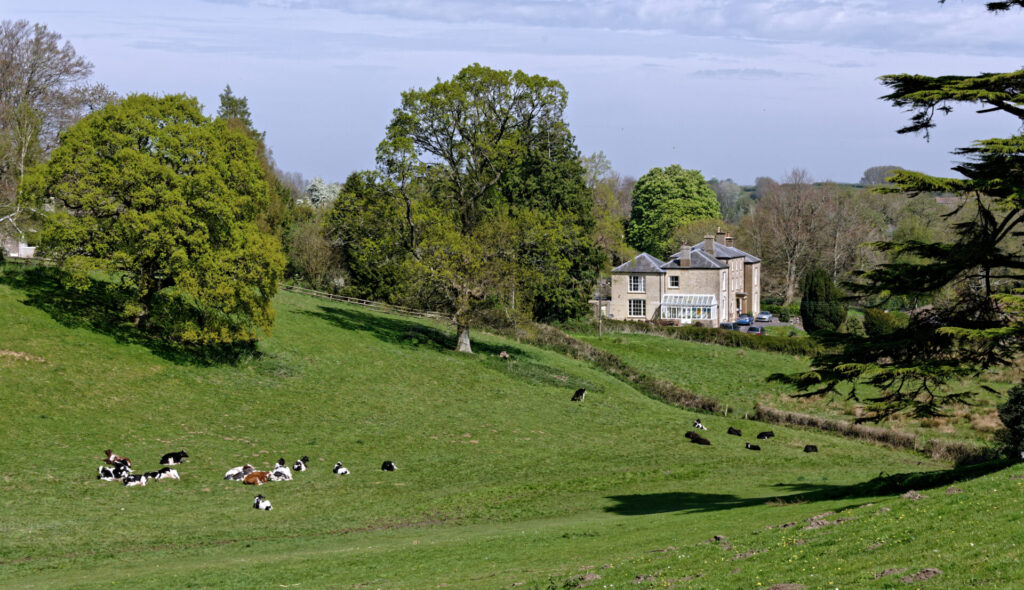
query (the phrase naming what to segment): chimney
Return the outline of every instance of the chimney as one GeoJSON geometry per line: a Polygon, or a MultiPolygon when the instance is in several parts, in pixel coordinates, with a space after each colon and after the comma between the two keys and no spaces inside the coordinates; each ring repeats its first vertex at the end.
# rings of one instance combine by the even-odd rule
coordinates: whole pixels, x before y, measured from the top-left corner
{"type": "Polygon", "coordinates": [[[715,240],[713,235],[708,234],[704,236],[703,243],[703,249],[706,254],[713,256],[715,255],[714,244],[715,240]]]}
{"type": "Polygon", "coordinates": [[[680,267],[689,267],[691,260],[691,248],[684,239],[681,245],[678,261],[680,267]]]}
{"type": "Polygon", "coordinates": [[[725,241],[725,245],[731,247],[733,246],[733,239],[730,233],[728,231],[726,234],[725,241]]]}
{"type": "Polygon", "coordinates": [[[726,232],[723,232],[721,228],[719,227],[716,232],[715,237],[716,242],[725,245],[725,240],[726,232]]]}

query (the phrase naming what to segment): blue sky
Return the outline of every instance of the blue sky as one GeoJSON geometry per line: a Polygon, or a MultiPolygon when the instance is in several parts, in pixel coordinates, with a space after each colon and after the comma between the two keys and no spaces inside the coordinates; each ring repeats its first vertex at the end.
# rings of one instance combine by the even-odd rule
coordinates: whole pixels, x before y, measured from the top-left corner
{"type": "Polygon", "coordinates": [[[119,92],[189,93],[214,112],[225,83],[248,99],[256,126],[265,132],[281,169],[341,181],[351,171],[373,167],[374,150],[404,89],[429,86],[475,61],[499,69],[518,69],[560,80],[570,92],[567,119],[583,154],[603,150],[617,171],[637,177],[652,167],[674,164],[749,185],[758,175],[779,178],[795,167],[807,169],[814,178],[855,182],[870,165],[893,164],[937,174],[949,174],[952,149],[981,137],[1004,136],[1017,130],[1017,121],[999,113],[978,116],[966,108],[942,119],[929,144],[920,137],[895,134],[906,115],[876,99],[885,92],[876,77],[890,73],[942,74],[1016,70],[1024,65],[1024,12],[990,16],[979,0],[851,0],[254,0],[176,0],[172,2],[0,0],[0,18],[40,22],[60,33],[95,65],[94,79],[119,92]]]}

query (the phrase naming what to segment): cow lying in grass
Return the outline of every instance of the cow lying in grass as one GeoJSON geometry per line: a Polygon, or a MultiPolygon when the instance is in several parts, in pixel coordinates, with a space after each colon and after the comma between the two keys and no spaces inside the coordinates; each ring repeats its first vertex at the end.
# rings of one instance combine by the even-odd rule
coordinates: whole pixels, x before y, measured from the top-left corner
{"type": "Polygon", "coordinates": [[[109,448],[103,452],[107,455],[105,461],[107,464],[114,465],[118,462],[122,462],[131,468],[131,460],[126,457],[121,457],[115,454],[109,448]]]}
{"type": "Polygon", "coordinates": [[[266,471],[253,471],[244,476],[242,480],[244,485],[263,485],[268,481],[270,473],[266,471]]]}
{"type": "Polygon", "coordinates": [[[335,464],[333,469],[333,473],[337,475],[347,475],[351,472],[347,468],[343,466],[340,461],[335,464]]]}
{"type": "Polygon", "coordinates": [[[254,497],[253,508],[259,510],[271,511],[273,508],[269,500],[268,500],[260,494],[254,497]]]}
{"type": "Polygon", "coordinates": [[[247,475],[256,470],[252,465],[247,463],[247,464],[230,469],[225,473],[224,480],[242,480],[247,475]]]}
{"type": "Polygon", "coordinates": [[[692,431],[687,431],[684,436],[689,439],[692,443],[709,446],[711,444],[709,440],[692,431]]]}
{"type": "Polygon", "coordinates": [[[307,464],[309,460],[309,456],[303,456],[303,457],[295,461],[291,469],[297,472],[304,472],[307,468],[307,464]]]}
{"type": "Polygon", "coordinates": [[[160,460],[160,465],[175,465],[183,463],[188,456],[187,452],[184,449],[179,452],[175,452],[164,454],[160,460]]]}

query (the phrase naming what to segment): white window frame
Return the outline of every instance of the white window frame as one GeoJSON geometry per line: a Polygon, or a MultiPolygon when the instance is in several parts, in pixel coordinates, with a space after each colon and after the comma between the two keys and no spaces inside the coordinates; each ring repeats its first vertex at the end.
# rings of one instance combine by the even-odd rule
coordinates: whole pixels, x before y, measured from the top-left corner
{"type": "Polygon", "coordinates": [[[668,277],[669,281],[668,284],[668,288],[673,289],[678,289],[680,282],[680,277],[677,275],[672,275],[668,277]]]}
{"type": "Polygon", "coordinates": [[[628,299],[628,317],[646,317],[646,299],[628,299]],[[639,313],[634,313],[634,306],[635,302],[639,304],[639,313]]]}
{"type": "Polygon", "coordinates": [[[628,293],[645,293],[645,275],[629,275],[628,280],[628,293]],[[635,281],[638,286],[634,287],[634,281],[635,281]]]}

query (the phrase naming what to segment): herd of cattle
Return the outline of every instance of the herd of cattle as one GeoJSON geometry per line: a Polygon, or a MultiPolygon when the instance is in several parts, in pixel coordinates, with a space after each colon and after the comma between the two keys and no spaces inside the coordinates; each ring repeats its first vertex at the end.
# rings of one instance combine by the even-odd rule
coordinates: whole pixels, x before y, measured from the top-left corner
{"type": "MultiPolygon", "coordinates": [[[[711,445],[711,442],[694,431],[687,431],[684,436],[689,439],[692,443],[703,445],[711,445]]],[[[765,431],[760,433],[755,437],[759,440],[767,440],[775,436],[774,431],[765,431]]],[[[727,434],[742,437],[742,431],[730,426],[727,431],[727,434]]],[[[699,418],[693,422],[693,427],[701,430],[708,431],[699,418]]],[[[816,445],[807,444],[803,449],[805,453],[818,452],[816,445]]],[[[749,450],[760,451],[761,449],[759,445],[746,442],[744,447],[749,450]]]]}
{"type": "MultiPolygon", "coordinates": [[[[131,458],[118,456],[109,449],[105,451],[105,465],[101,465],[98,469],[97,479],[105,481],[121,481],[125,487],[145,486],[149,480],[180,479],[179,471],[169,466],[180,465],[189,456],[185,450],[164,454],[160,460],[160,464],[165,466],[156,471],[133,474],[131,458]]],[[[294,462],[290,470],[284,458],[280,458],[274,467],[269,471],[257,471],[253,465],[247,464],[229,469],[224,476],[225,480],[241,481],[246,485],[261,485],[268,482],[293,481],[292,469],[297,472],[307,471],[308,456],[304,456],[294,462]]],[[[272,504],[259,493],[254,499],[253,508],[261,510],[273,510],[272,504]]],[[[331,470],[337,475],[347,475],[351,472],[338,461],[331,470]]],[[[393,461],[383,461],[381,471],[394,471],[398,469],[393,461]]]]}

